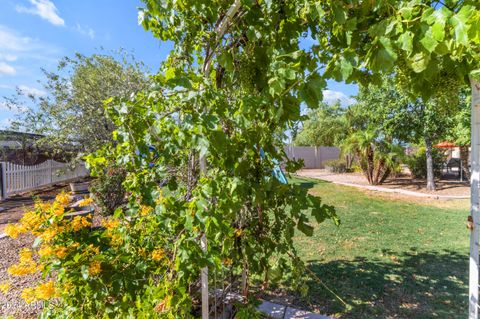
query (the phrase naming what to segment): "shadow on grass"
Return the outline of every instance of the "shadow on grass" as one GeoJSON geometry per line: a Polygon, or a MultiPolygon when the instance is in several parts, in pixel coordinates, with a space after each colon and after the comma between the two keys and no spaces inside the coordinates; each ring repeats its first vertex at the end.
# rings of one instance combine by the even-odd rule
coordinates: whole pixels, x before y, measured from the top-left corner
{"type": "Polygon", "coordinates": [[[289,183],[291,183],[299,186],[306,189],[310,189],[320,184],[326,184],[331,183],[326,181],[320,180],[312,180],[307,178],[303,178],[295,177],[290,179],[289,178],[289,183]]]}
{"type": "Polygon", "coordinates": [[[399,255],[386,251],[383,254],[388,260],[369,260],[362,258],[357,258],[351,261],[311,262],[307,265],[327,286],[333,290],[351,306],[349,310],[315,280],[309,281],[310,291],[309,296],[304,300],[308,306],[323,313],[336,314],[341,318],[466,318],[468,305],[468,256],[452,251],[426,252],[416,252],[414,247],[410,252],[399,255]]]}

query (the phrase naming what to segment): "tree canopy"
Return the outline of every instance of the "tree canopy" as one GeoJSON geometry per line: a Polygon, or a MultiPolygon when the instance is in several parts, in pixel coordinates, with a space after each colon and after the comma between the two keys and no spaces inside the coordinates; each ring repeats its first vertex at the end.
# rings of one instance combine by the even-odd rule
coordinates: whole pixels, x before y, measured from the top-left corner
{"type": "Polygon", "coordinates": [[[345,111],[339,104],[329,105],[323,102],[318,109],[309,110],[306,115],[307,119],[303,122],[301,127],[294,141],[295,145],[306,146],[338,146],[341,142],[347,136],[349,128],[345,115],[345,111]]]}
{"type": "Polygon", "coordinates": [[[12,126],[18,129],[45,135],[45,137],[36,142],[58,155],[63,156],[67,155],[75,157],[79,154],[87,154],[97,150],[105,144],[112,141],[112,133],[116,128],[107,116],[103,102],[110,97],[126,98],[146,88],[148,83],[146,72],[142,65],[122,51],[118,57],[101,54],[95,54],[88,56],[77,54],[73,57],[66,57],[59,61],[57,71],[51,71],[43,70],[45,81],[41,82],[48,95],[42,96],[29,96],[19,90],[16,96],[7,100],[12,105],[27,105],[26,111],[19,114],[12,126]]]}

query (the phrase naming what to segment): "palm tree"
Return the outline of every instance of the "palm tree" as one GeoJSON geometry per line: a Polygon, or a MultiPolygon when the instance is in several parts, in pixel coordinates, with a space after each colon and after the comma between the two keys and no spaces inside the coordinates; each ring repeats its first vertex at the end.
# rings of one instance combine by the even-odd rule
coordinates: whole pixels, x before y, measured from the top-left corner
{"type": "Polygon", "coordinates": [[[353,154],[362,171],[367,179],[369,184],[376,185],[383,183],[390,174],[393,168],[397,165],[403,151],[399,146],[388,141],[384,138],[380,138],[374,130],[368,129],[352,133],[344,142],[342,145],[342,152],[345,154],[353,154]]]}

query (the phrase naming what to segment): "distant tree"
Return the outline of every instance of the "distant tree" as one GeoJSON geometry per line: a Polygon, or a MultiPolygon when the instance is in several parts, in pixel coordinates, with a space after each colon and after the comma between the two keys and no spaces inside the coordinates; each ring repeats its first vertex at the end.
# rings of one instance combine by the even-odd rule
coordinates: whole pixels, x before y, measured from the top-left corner
{"type": "Polygon", "coordinates": [[[348,127],[345,115],[346,110],[341,107],[339,103],[332,105],[322,103],[318,109],[310,110],[307,115],[308,119],[304,122],[295,139],[295,144],[301,146],[336,146],[340,145],[341,141],[346,138],[348,131],[348,127]]]}
{"type": "Polygon", "coordinates": [[[115,125],[109,118],[104,107],[104,101],[110,97],[127,98],[146,88],[148,81],[145,66],[121,50],[120,55],[116,57],[102,54],[94,54],[88,57],[78,53],[73,57],[66,57],[59,61],[57,70],[53,72],[42,70],[46,79],[41,82],[48,95],[40,97],[29,95],[17,88],[17,95],[7,99],[7,103],[12,107],[20,107],[26,104],[24,100],[30,100],[29,107],[18,116],[12,127],[20,130],[46,135],[37,142],[45,148],[49,149],[55,155],[67,156],[74,158],[79,155],[92,152],[111,141],[115,125]]]}

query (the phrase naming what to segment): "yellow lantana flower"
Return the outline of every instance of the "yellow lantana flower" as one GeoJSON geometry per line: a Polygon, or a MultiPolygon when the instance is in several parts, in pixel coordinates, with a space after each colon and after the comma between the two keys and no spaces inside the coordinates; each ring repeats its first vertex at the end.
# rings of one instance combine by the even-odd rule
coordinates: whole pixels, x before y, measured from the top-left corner
{"type": "Polygon", "coordinates": [[[153,208],[149,206],[141,205],[140,210],[140,216],[146,216],[150,214],[153,210],[153,208]]]}
{"type": "Polygon", "coordinates": [[[90,264],[89,269],[89,274],[93,276],[99,274],[101,271],[101,262],[97,261],[94,261],[90,264]]]}
{"type": "Polygon", "coordinates": [[[6,235],[14,239],[15,239],[21,234],[25,231],[24,230],[22,226],[18,224],[8,224],[4,230],[6,235]]]}
{"type": "Polygon", "coordinates": [[[56,290],[53,281],[50,281],[45,283],[41,284],[35,288],[35,297],[40,300],[47,300],[55,296],[56,290]]]}
{"type": "Polygon", "coordinates": [[[59,216],[61,216],[65,211],[65,207],[63,205],[55,204],[52,206],[53,212],[53,214],[58,217],[59,216]]]}
{"type": "Polygon", "coordinates": [[[158,261],[162,259],[165,255],[165,253],[163,249],[155,249],[152,253],[152,258],[154,261],[158,261]]]}
{"type": "Polygon", "coordinates": [[[118,234],[115,234],[110,237],[110,242],[112,246],[120,246],[123,242],[122,236],[118,234]]]}
{"type": "Polygon", "coordinates": [[[27,304],[31,303],[37,300],[36,296],[35,295],[35,289],[33,288],[26,288],[22,291],[21,296],[25,301],[27,304]]]}
{"type": "Polygon", "coordinates": [[[29,211],[25,212],[20,221],[21,227],[26,231],[28,230],[34,232],[32,231],[37,231],[42,223],[44,222],[44,218],[39,214],[33,211],[29,211]]]}
{"type": "Polygon", "coordinates": [[[52,204],[48,202],[37,201],[35,204],[35,209],[44,212],[49,211],[51,208],[52,204]]]}
{"type": "Polygon", "coordinates": [[[33,262],[33,257],[32,259],[33,254],[31,250],[27,248],[23,248],[20,252],[19,254],[20,258],[20,263],[24,263],[24,264],[33,262]]]}
{"type": "Polygon", "coordinates": [[[19,255],[20,255],[20,260],[19,264],[12,265],[12,266],[7,269],[9,270],[7,270],[9,274],[17,276],[21,276],[35,273],[38,269],[36,262],[33,260],[32,255],[32,251],[28,249],[22,249],[22,250],[19,255]]]}
{"type": "Polygon", "coordinates": [[[13,265],[7,269],[8,273],[15,276],[22,276],[32,274],[36,272],[37,270],[36,264],[35,266],[34,264],[28,265],[24,265],[21,264],[17,265],[13,265]]]}
{"type": "Polygon", "coordinates": [[[4,293],[2,294],[7,294],[10,289],[11,285],[11,283],[9,282],[2,282],[4,283],[0,284],[0,292],[4,293]]]}
{"type": "Polygon", "coordinates": [[[88,248],[94,255],[99,254],[99,247],[95,246],[92,244],[91,243],[88,247],[88,248]]]}
{"type": "Polygon", "coordinates": [[[67,206],[70,202],[70,196],[64,192],[62,192],[58,194],[55,199],[56,202],[64,206],[67,206]]]}
{"type": "Polygon", "coordinates": [[[49,242],[53,240],[58,233],[58,230],[54,227],[50,227],[43,232],[41,236],[45,241],[45,242],[49,242]]]}
{"type": "Polygon", "coordinates": [[[67,255],[68,251],[68,248],[64,247],[57,247],[55,250],[55,255],[59,258],[63,258],[67,255]]]}
{"type": "Polygon", "coordinates": [[[55,252],[55,251],[52,246],[44,244],[43,244],[39,250],[38,253],[41,257],[45,257],[53,255],[55,252]]]}
{"type": "Polygon", "coordinates": [[[90,205],[93,201],[94,200],[90,197],[87,198],[83,199],[78,203],[79,208],[80,207],[84,207],[90,205]]]}
{"type": "Polygon", "coordinates": [[[112,230],[118,227],[120,223],[119,220],[110,218],[112,219],[104,220],[102,221],[102,225],[108,230],[112,230]]]}

